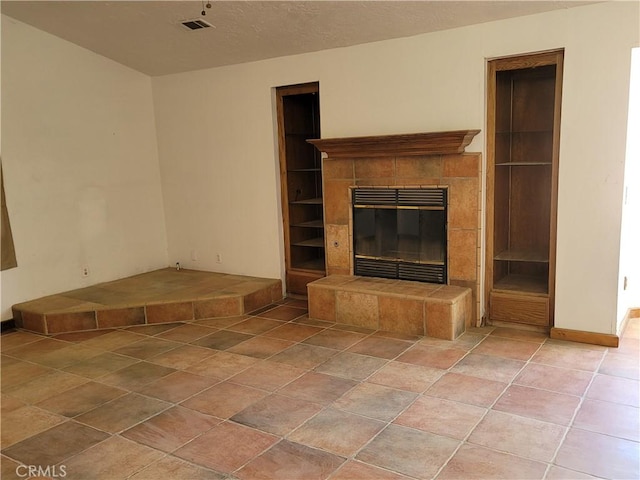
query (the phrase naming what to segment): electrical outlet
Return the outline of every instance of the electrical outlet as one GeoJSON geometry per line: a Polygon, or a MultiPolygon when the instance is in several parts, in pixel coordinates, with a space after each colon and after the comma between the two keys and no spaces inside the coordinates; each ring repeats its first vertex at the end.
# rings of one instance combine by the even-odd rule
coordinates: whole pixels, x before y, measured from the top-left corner
{"type": "Polygon", "coordinates": [[[221,264],[222,262],[222,255],[219,253],[217,253],[216,256],[216,263],[217,263],[221,264]]]}
{"type": "Polygon", "coordinates": [[[195,262],[199,259],[198,258],[197,250],[193,249],[191,251],[191,259],[194,263],[195,262]]]}
{"type": "Polygon", "coordinates": [[[88,266],[83,266],[81,272],[82,277],[87,277],[90,275],[90,271],[88,266]]]}

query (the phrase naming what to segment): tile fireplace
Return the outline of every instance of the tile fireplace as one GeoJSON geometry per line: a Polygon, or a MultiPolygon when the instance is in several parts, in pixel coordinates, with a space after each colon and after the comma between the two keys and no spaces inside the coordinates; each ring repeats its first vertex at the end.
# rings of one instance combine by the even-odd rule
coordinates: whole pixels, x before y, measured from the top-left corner
{"type": "Polygon", "coordinates": [[[426,280],[431,283],[469,288],[472,292],[472,313],[467,320],[468,325],[477,323],[481,318],[479,301],[481,226],[481,155],[477,153],[466,153],[465,149],[479,130],[460,131],[310,140],[323,154],[322,172],[323,182],[325,239],[327,275],[365,275],[360,260],[376,260],[416,264],[420,263],[440,266],[440,274],[426,280]],[[398,215],[398,191],[404,195],[440,192],[444,203],[438,210],[425,208],[423,216],[438,228],[446,241],[434,248],[433,230],[426,238],[425,244],[402,261],[397,258],[399,250],[404,250],[408,243],[417,241],[416,233],[425,220],[418,207],[398,215]],[[372,238],[372,232],[386,224],[395,226],[396,244],[378,248],[372,238]],[[361,197],[373,195],[395,197],[396,206],[386,206],[387,213],[375,213],[381,205],[359,205],[361,197]],[[365,234],[358,232],[362,224],[365,234]]]}

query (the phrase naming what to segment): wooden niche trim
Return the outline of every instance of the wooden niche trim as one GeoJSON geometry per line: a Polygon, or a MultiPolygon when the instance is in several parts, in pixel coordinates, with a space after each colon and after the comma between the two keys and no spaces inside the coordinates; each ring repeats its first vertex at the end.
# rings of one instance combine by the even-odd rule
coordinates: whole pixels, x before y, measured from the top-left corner
{"type": "Polygon", "coordinates": [[[453,131],[392,135],[307,140],[319,150],[327,153],[329,158],[345,158],[368,157],[424,155],[453,154],[463,153],[474,137],[478,134],[481,130],[459,130],[453,131]]]}

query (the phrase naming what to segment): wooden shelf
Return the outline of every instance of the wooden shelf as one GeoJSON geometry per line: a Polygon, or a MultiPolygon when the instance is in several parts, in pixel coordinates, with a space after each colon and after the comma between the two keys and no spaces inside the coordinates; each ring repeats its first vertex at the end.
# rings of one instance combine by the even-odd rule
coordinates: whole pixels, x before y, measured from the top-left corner
{"type": "Polygon", "coordinates": [[[559,125],[561,105],[563,50],[556,50],[541,53],[489,60],[487,67],[487,213],[486,274],[485,291],[489,321],[509,322],[548,327],[553,326],[555,291],[555,254],[557,207],[557,185],[559,150],[559,125]]]}
{"type": "Polygon", "coordinates": [[[548,252],[536,252],[521,250],[517,250],[509,249],[501,252],[494,256],[494,260],[505,261],[527,262],[544,263],[549,263],[548,252]]]}
{"type": "Polygon", "coordinates": [[[499,166],[550,166],[553,164],[550,162],[503,162],[501,163],[497,163],[494,165],[499,166]]]}
{"type": "Polygon", "coordinates": [[[324,246],[324,238],[322,237],[317,237],[319,238],[315,238],[298,242],[292,243],[293,246],[309,247],[318,248],[323,248],[324,246]]]}
{"type": "Polygon", "coordinates": [[[325,263],[324,259],[315,259],[313,260],[309,260],[304,262],[300,262],[292,265],[292,269],[307,271],[318,272],[320,271],[324,273],[325,269],[325,263]]]}
{"type": "Polygon", "coordinates": [[[324,224],[322,220],[312,220],[314,221],[310,221],[291,225],[292,227],[313,228],[324,228],[324,224]]]}
{"type": "Polygon", "coordinates": [[[290,202],[291,204],[296,205],[320,205],[324,204],[322,198],[312,198],[314,199],[310,199],[295,201],[290,202]]]}
{"type": "Polygon", "coordinates": [[[284,230],[285,278],[287,292],[306,295],[308,283],[323,277],[325,273],[325,261],[323,211],[321,154],[306,140],[320,137],[319,88],[318,83],[311,83],[276,88],[280,169],[280,179],[284,230]]]}
{"type": "Polygon", "coordinates": [[[548,294],[548,283],[546,277],[512,274],[504,277],[493,284],[493,291],[520,292],[538,294],[548,294]]]}

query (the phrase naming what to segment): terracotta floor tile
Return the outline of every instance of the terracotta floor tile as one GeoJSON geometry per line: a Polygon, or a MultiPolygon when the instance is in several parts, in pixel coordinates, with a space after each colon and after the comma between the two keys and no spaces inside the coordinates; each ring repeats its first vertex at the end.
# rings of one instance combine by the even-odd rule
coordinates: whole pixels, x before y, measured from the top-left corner
{"type": "Polygon", "coordinates": [[[600,366],[598,372],[603,374],[622,377],[640,381],[640,363],[637,356],[629,355],[624,355],[616,353],[612,353],[614,350],[609,350],[600,366]]]}
{"type": "Polygon", "coordinates": [[[541,364],[529,363],[525,367],[516,378],[513,383],[515,384],[533,387],[571,395],[582,396],[585,392],[591,381],[593,376],[591,372],[582,371],[550,366],[541,364]]]}
{"type": "Polygon", "coordinates": [[[286,297],[282,303],[284,305],[285,305],[298,308],[307,309],[308,309],[308,303],[307,299],[287,298],[286,297]]]}
{"type": "Polygon", "coordinates": [[[4,480],[20,480],[25,477],[21,477],[17,474],[23,475],[23,472],[21,470],[25,467],[21,467],[22,464],[11,459],[3,455],[0,455],[0,477],[4,480]]]}
{"type": "Polygon", "coordinates": [[[210,357],[216,354],[216,351],[208,348],[191,345],[181,345],[181,346],[155,356],[148,359],[149,362],[175,369],[185,369],[210,357]]]}
{"type": "Polygon", "coordinates": [[[24,406],[2,415],[2,420],[0,434],[0,447],[3,449],[48,429],[67,420],[66,418],[32,406],[24,406]]]}
{"type": "Polygon", "coordinates": [[[223,329],[241,322],[249,317],[246,315],[241,315],[239,316],[216,318],[197,320],[189,323],[198,325],[212,327],[218,329],[223,329]]]}
{"type": "Polygon", "coordinates": [[[444,348],[416,345],[398,357],[396,360],[401,362],[430,367],[444,369],[448,369],[454,365],[464,357],[467,353],[466,351],[453,348],[444,348]]]}
{"type": "Polygon", "coordinates": [[[76,343],[79,343],[104,335],[114,330],[105,329],[103,330],[95,330],[76,332],[64,333],[56,335],[53,338],[64,341],[76,343]]]}
{"type": "Polygon", "coordinates": [[[16,386],[4,389],[4,393],[8,394],[27,403],[34,404],[56,395],[84,383],[88,382],[88,379],[60,371],[55,371],[45,375],[38,376],[31,380],[16,386]]]}
{"type": "Polygon", "coordinates": [[[330,408],[328,408],[315,416],[288,437],[292,441],[318,448],[343,456],[348,457],[354,454],[367,443],[386,426],[386,423],[330,408]]]}
{"type": "Polygon", "coordinates": [[[47,338],[45,336],[29,332],[19,330],[8,333],[3,333],[0,338],[1,349],[3,353],[15,347],[22,347],[28,344],[47,338]]]}
{"type": "Polygon", "coordinates": [[[81,479],[123,479],[127,478],[148,465],[159,460],[164,453],[128,440],[118,436],[114,436],[65,461],[66,471],[69,472],[69,477],[81,479]]]}
{"type": "Polygon", "coordinates": [[[63,370],[74,374],[93,379],[97,378],[139,362],[139,360],[115,354],[109,352],[105,352],[94,357],[66,367],[63,370]]]}
{"type": "Polygon", "coordinates": [[[486,409],[433,397],[425,396],[419,398],[392,423],[460,440],[464,440],[486,413],[486,409]]]}
{"type": "Polygon", "coordinates": [[[424,392],[428,395],[473,405],[488,407],[492,405],[509,384],[456,373],[447,373],[424,392]]]}
{"type": "Polygon", "coordinates": [[[0,410],[3,415],[10,412],[27,405],[26,403],[18,399],[2,394],[0,397],[0,410]]]}
{"type": "Polygon", "coordinates": [[[635,479],[640,478],[640,450],[636,442],[573,428],[568,433],[557,455],[555,462],[559,466],[585,473],[598,477],[616,479],[635,479]]]}
{"type": "Polygon", "coordinates": [[[161,479],[182,480],[226,480],[228,477],[224,474],[200,467],[174,457],[166,456],[153,463],[139,472],[132,476],[129,480],[157,480],[161,479]]]}
{"type": "Polygon", "coordinates": [[[349,352],[355,353],[388,359],[393,359],[412,346],[412,342],[383,337],[370,336],[357,343],[348,349],[349,352]]]}
{"type": "Polygon", "coordinates": [[[226,419],[232,416],[266,396],[266,392],[252,388],[227,382],[221,382],[194,396],[182,403],[183,407],[194,409],[206,414],[215,416],[219,418],[226,419]]]}
{"type": "Polygon", "coordinates": [[[126,345],[115,350],[112,352],[117,354],[144,360],[174,349],[182,344],[160,338],[148,337],[142,340],[126,345]]]}
{"type": "Polygon", "coordinates": [[[106,334],[83,342],[83,346],[91,348],[95,348],[106,351],[112,351],[127,345],[144,339],[146,336],[123,330],[113,330],[106,334]]]}
{"type": "Polygon", "coordinates": [[[294,306],[288,305],[280,306],[259,314],[260,317],[284,321],[290,321],[307,313],[307,308],[299,308],[294,306]]]}
{"type": "Polygon", "coordinates": [[[588,371],[593,372],[597,370],[606,351],[597,351],[557,345],[551,344],[544,344],[531,360],[532,362],[566,368],[588,371]]]}
{"type": "Polygon", "coordinates": [[[358,381],[362,381],[388,363],[388,361],[384,359],[346,352],[341,352],[320,365],[314,370],[318,372],[350,379],[358,381]]]}
{"type": "Polygon", "coordinates": [[[108,438],[108,434],[81,424],[72,421],[68,421],[22,441],[2,451],[4,454],[26,465],[55,465],[76,454],[108,438]]]}
{"type": "Polygon", "coordinates": [[[328,375],[312,372],[310,372],[295,380],[284,387],[278,393],[280,394],[325,405],[329,404],[339,398],[357,384],[357,382],[328,375]]]}
{"type": "Polygon", "coordinates": [[[515,340],[520,340],[537,343],[541,344],[548,340],[549,336],[545,333],[513,328],[499,327],[495,327],[489,334],[488,336],[505,338],[515,340]]]}
{"type": "Polygon", "coordinates": [[[51,374],[55,371],[43,366],[19,360],[12,359],[11,363],[4,361],[2,367],[1,383],[3,391],[10,388],[15,387],[35,379],[35,378],[46,374],[51,374]]]}
{"type": "Polygon", "coordinates": [[[416,478],[423,479],[433,478],[440,469],[447,461],[459,445],[458,441],[448,438],[396,425],[390,425],[375,438],[357,455],[356,459],[416,478]]]}
{"type": "Polygon", "coordinates": [[[365,337],[365,335],[360,333],[331,329],[326,329],[304,340],[304,343],[319,346],[340,350],[347,349],[365,337]]]}
{"type": "Polygon", "coordinates": [[[62,393],[49,398],[37,404],[38,407],[43,408],[54,413],[68,417],[74,417],[106,403],[116,398],[125,395],[128,391],[95,382],[89,382],[67,390],[62,393]]]}
{"type": "Polygon", "coordinates": [[[615,351],[615,353],[627,355],[631,355],[637,357],[640,355],[640,340],[633,338],[624,338],[620,339],[618,348],[615,351]]]}
{"type": "Polygon", "coordinates": [[[177,327],[161,333],[157,335],[157,338],[178,342],[183,342],[188,343],[216,332],[217,329],[210,327],[188,323],[189,324],[183,324],[177,327]]]}
{"type": "Polygon", "coordinates": [[[314,335],[323,330],[323,328],[314,326],[291,323],[288,323],[262,334],[269,337],[296,342],[302,341],[313,335],[314,335]]]}
{"type": "Polygon", "coordinates": [[[438,480],[503,480],[507,479],[530,480],[536,480],[544,477],[547,466],[543,463],[492,450],[482,447],[464,444],[455,454],[437,477],[438,480]]]}
{"type": "Polygon", "coordinates": [[[221,330],[192,342],[192,344],[222,351],[226,350],[242,342],[254,337],[251,335],[225,330],[221,330]]]}
{"type": "Polygon", "coordinates": [[[232,421],[266,432],[282,436],[285,436],[321,410],[321,405],[306,401],[278,395],[270,395],[254,403],[240,412],[231,417],[232,421]]]}
{"type": "Polygon", "coordinates": [[[620,404],[629,405],[636,407],[640,406],[640,381],[606,375],[597,374],[594,379],[586,394],[586,397],[620,404]]]}
{"type": "Polygon", "coordinates": [[[71,343],[47,337],[41,337],[37,340],[23,345],[16,346],[12,348],[3,349],[3,354],[19,359],[33,362],[47,354],[72,345],[71,343]]]}
{"type": "Polygon", "coordinates": [[[534,353],[540,348],[540,344],[525,341],[496,337],[488,336],[478,345],[472,350],[476,354],[481,354],[490,355],[512,359],[525,361],[529,360],[534,353]]]}
{"type": "Polygon", "coordinates": [[[514,385],[509,387],[496,403],[493,408],[496,410],[554,423],[565,426],[569,425],[580,402],[579,397],[514,385]]]}
{"type": "Polygon", "coordinates": [[[416,399],[417,394],[390,388],[384,386],[366,383],[363,383],[358,385],[335,402],[332,406],[346,411],[388,422],[392,420],[416,399]]]}
{"type": "Polygon", "coordinates": [[[126,328],[126,331],[132,332],[147,336],[153,336],[158,335],[171,330],[185,324],[176,322],[176,323],[155,324],[134,326],[126,328]]]}
{"type": "Polygon", "coordinates": [[[235,354],[227,352],[219,352],[213,356],[190,366],[184,370],[191,373],[203,376],[222,379],[226,379],[243,371],[259,361],[254,358],[242,355],[235,354]]]}
{"type": "Polygon", "coordinates": [[[582,404],[572,426],[582,429],[639,442],[640,442],[640,409],[636,407],[588,399],[587,397],[582,404]]]}
{"type": "Polygon", "coordinates": [[[138,392],[144,395],[149,396],[172,403],[178,403],[210,387],[219,380],[209,377],[204,377],[189,373],[190,372],[177,371],[159,379],[141,388],[138,392]]]}
{"type": "Polygon", "coordinates": [[[290,347],[295,344],[293,342],[269,337],[259,336],[243,342],[227,350],[229,352],[257,358],[265,359],[277,354],[290,347]]]}
{"type": "Polygon", "coordinates": [[[68,346],[43,355],[34,361],[48,368],[62,369],[65,367],[76,363],[99,355],[101,351],[76,344],[70,344],[68,346]]]}
{"type": "Polygon", "coordinates": [[[223,422],[197,438],[188,444],[174,452],[174,455],[194,463],[225,473],[230,473],[236,470],[277,442],[278,437],[230,422],[223,422]]]}
{"type": "Polygon", "coordinates": [[[441,369],[410,364],[395,361],[391,361],[384,366],[370,377],[368,378],[367,382],[383,385],[394,388],[419,393],[423,392],[442,376],[445,372],[441,369]]]}
{"type": "Polygon", "coordinates": [[[267,361],[256,363],[237,375],[233,376],[230,380],[234,383],[253,387],[271,392],[276,390],[291,382],[305,373],[306,371],[289,365],[267,361]]]}
{"type": "Polygon", "coordinates": [[[99,378],[100,382],[119,387],[132,390],[142,388],[142,387],[176,371],[175,369],[142,361],[106,375],[99,378]]]}
{"type": "Polygon", "coordinates": [[[270,358],[272,361],[286,364],[305,369],[313,369],[326,361],[338,353],[337,350],[317,346],[302,344],[296,344],[270,358]]]}
{"type": "Polygon", "coordinates": [[[168,403],[133,393],[120,397],[75,418],[77,421],[109,433],[116,433],[126,429],[162,411],[170,406],[168,403]]]}
{"type": "Polygon", "coordinates": [[[222,420],[179,406],[175,406],[123,432],[122,436],[135,441],[166,452],[171,452],[208,430],[219,424],[222,420]]]}
{"type": "Polygon", "coordinates": [[[509,359],[486,355],[476,354],[472,352],[451,368],[452,372],[483,378],[500,382],[511,382],[525,365],[523,361],[509,359]]]}
{"type": "Polygon", "coordinates": [[[551,465],[545,477],[545,480],[590,480],[597,478],[580,472],[578,472],[553,465],[551,465]]]}
{"type": "Polygon", "coordinates": [[[325,452],[285,440],[283,440],[250,462],[235,474],[242,480],[279,479],[293,479],[316,480],[326,479],[331,474],[344,462],[344,458],[325,452]]]}
{"type": "Polygon", "coordinates": [[[515,415],[494,411],[490,411],[475,429],[469,438],[467,442],[506,452],[522,457],[545,462],[552,461],[556,450],[564,438],[566,428],[558,425],[515,415]]]}
{"type": "Polygon", "coordinates": [[[258,335],[283,325],[282,321],[267,319],[268,318],[250,317],[249,318],[226,328],[229,330],[247,334],[258,335]]]}
{"type": "Polygon", "coordinates": [[[349,460],[331,477],[331,480],[407,480],[409,477],[376,467],[362,462],[349,460]]]}

